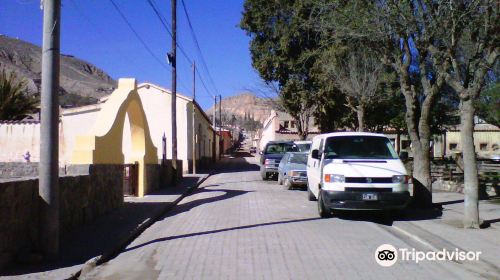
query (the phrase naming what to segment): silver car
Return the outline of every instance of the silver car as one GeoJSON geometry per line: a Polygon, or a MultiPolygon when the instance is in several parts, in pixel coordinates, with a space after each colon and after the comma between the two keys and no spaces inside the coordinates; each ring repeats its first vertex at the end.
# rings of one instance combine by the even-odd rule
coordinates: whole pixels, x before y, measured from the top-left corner
{"type": "Polygon", "coordinates": [[[307,173],[306,169],[307,159],[308,153],[300,152],[287,152],[283,157],[278,167],[278,183],[284,186],[285,189],[291,189],[297,187],[302,187],[306,186],[307,182],[307,173]]]}

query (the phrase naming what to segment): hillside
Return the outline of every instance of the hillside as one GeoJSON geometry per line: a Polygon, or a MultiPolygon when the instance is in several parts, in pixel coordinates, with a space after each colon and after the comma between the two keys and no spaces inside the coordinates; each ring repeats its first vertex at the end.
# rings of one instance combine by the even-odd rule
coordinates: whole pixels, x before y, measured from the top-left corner
{"type": "MultiPolygon", "coordinates": [[[[257,97],[254,93],[246,92],[240,94],[222,99],[221,107],[222,109],[223,120],[230,120],[233,114],[237,119],[244,119],[246,115],[248,119],[251,118],[256,121],[262,123],[269,115],[274,106],[273,101],[271,100],[257,97]]],[[[207,114],[211,117],[213,110],[213,106],[207,110],[207,114]]]]}
{"type": "MultiPolygon", "coordinates": [[[[100,69],[89,63],[69,55],[61,55],[60,62],[60,104],[68,106],[83,105],[92,103],[96,103],[98,99],[110,93],[116,87],[116,83],[110,76],[100,69]]],[[[39,95],[41,82],[41,48],[35,45],[16,39],[0,35],[0,69],[5,69],[9,72],[15,71],[18,77],[25,78],[28,84],[28,91],[30,94],[39,95]]]]}

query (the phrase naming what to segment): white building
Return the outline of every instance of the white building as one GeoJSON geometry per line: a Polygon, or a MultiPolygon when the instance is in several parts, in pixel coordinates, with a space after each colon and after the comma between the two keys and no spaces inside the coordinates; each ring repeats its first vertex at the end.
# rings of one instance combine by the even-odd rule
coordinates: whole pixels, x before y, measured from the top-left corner
{"type": "MultiPolygon", "coordinates": [[[[260,132],[259,142],[258,149],[263,150],[266,144],[270,141],[287,140],[300,140],[297,130],[296,122],[288,113],[274,110],[271,110],[270,116],[264,121],[263,127],[260,132]]],[[[309,121],[308,128],[308,139],[313,139],[311,138],[320,133],[318,127],[314,123],[314,119],[311,117],[309,121]]]]}
{"type": "MultiPolygon", "coordinates": [[[[201,164],[209,162],[217,158],[219,146],[214,144],[214,136],[218,138],[213,129],[209,119],[199,105],[190,98],[177,93],[177,158],[183,161],[183,169],[185,173],[192,170],[193,108],[195,109],[195,149],[197,162],[201,164]]],[[[137,88],[147,119],[153,144],[157,148],[159,160],[163,157],[163,136],[166,136],[166,158],[171,160],[172,154],[171,111],[171,92],[151,83],[141,83],[137,88]]],[[[31,155],[31,162],[38,162],[40,153],[40,125],[38,121],[17,122],[7,121],[0,121],[0,162],[20,162],[24,161],[23,155],[28,151],[31,155]]],[[[81,107],[60,110],[59,139],[59,166],[69,165],[77,135],[87,135],[98,119],[102,104],[95,104],[81,107]]],[[[126,159],[131,146],[130,127],[127,118],[123,130],[123,139],[122,150],[126,159]]],[[[105,97],[102,101],[106,101],[105,97]]]]}

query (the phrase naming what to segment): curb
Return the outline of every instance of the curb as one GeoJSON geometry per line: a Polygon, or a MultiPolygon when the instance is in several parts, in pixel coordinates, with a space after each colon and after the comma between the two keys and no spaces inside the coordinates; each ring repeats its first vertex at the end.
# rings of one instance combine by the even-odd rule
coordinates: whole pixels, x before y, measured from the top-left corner
{"type": "MultiPolygon", "coordinates": [[[[399,234],[404,235],[423,246],[435,252],[439,251],[438,247],[439,248],[445,248],[451,251],[454,247],[464,251],[464,249],[457,245],[448,241],[444,240],[444,242],[437,240],[433,240],[430,238],[423,237],[416,233],[397,225],[393,225],[392,229],[399,233],[399,234]]],[[[500,267],[486,260],[481,260],[478,262],[473,264],[466,262],[454,261],[463,266],[467,270],[471,272],[476,273],[483,277],[493,279],[500,276],[500,267]]],[[[419,230],[425,232],[426,230],[415,224],[410,225],[414,227],[419,230]]]]}
{"type": "Polygon", "coordinates": [[[79,279],[80,276],[83,276],[91,271],[96,267],[110,260],[116,256],[141,234],[148,228],[156,222],[163,216],[173,209],[180,201],[189,195],[203,183],[207,179],[212,175],[210,174],[205,175],[207,176],[201,177],[201,180],[194,185],[188,188],[186,192],[181,195],[175,200],[169,204],[157,214],[147,219],[130,233],[130,234],[121,241],[112,249],[106,252],[99,256],[93,258],[84,263],[80,269],[80,270],[65,279],[71,280],[79,279]]]}

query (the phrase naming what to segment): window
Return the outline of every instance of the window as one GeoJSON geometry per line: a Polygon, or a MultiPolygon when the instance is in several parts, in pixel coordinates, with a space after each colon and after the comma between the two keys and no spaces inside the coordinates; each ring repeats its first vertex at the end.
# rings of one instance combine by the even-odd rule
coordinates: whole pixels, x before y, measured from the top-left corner
{"type": "Polygon", "coordinates": [[[289,126],[289,121],[284,121],[284,128],[288,128],[289,126]]]}
{"type": "Polygon", "coordinates": [[[488,146],[488,144],[486,143],[480,143],[480,150],[482,151],[486,151],[488,146]]]}
{"type": "Polygon", "coordinates": [[[290,154],[290,159],[289,161],[290,163],[305,164],[307,163],[307,154],[290,154]]]}
{"type": "Polygon", "coordinates": [[[383,137],[371,136],[342,136],[338,137],[332,137],[327,140],[324,151],[325,155],[325,158],[332,159],[340,158],[341,159],[397,159],[398,157],[389,139],[383,137]]]}
{"type": "Polygon", "coordinates": [[[454,151],[452,150],[457,150],[458,148],[458,144],[456,143],[450,143],[449,146],[449,150],[454,151]]]}
{"type": "Polygon", "coordinates": [[[296,126],[296,122],[295,121],[291,121],[291,128],[295,128],[296,126]]]}
{"type": "Polygon", "coordinates": [[[402,140],[401,143],[401,149],[408,149],[410,147],[411,141],[409,140],[402,140]]]}
{"type": "Polygon", "coordinates": [[[267,145],[265,150],[265,154],[283,154],[287,152],[292,152],[296,151],[296,149],[293,144],[294,143],[272,143],[267,145]]]}

